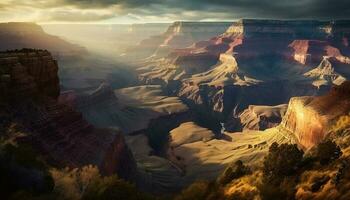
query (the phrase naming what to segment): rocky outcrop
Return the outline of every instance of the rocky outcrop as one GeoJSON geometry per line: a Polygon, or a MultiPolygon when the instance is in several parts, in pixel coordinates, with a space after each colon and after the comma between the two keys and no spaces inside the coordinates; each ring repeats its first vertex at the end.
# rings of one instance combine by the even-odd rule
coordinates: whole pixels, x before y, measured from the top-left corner
{"type": "Polygon", "coordinates": [[[282,121],[281,126],[283,129],[287,131],[295,137],[300,145],[305,148],[308,149],[319,143],[327,137],[330,133],[330,128],[332,127],[332,123],[340,116],[348,114],[350,110],[350,83],[348,81],[339,86],[334,86],[332,90],[326,95],[317,97],[296,97],[291,99],[288,106],[288,109],[282,121]]]}
{"type": "Polygon", "coordinates": [[[266,129],[275,127],[279,125],[287,109],[287,104],[281,104],[283,105],[273,106],[267,106],[251,105],[245,110],[241,113],[239,117],[241,126],[243,130],[264,130],[266,129]]]}
{"type": "Polygon", "coordinates": [[[335,47],[337,46],[332,46],[332,42],[327,39],[323,40],[295,40],[289,45],[293,59],[300,63],[304,65],[311,65],[316,64],[322,61],[323,58],[334,58],[341,63],[350,64],[350,58],[347,56],[342,54],[340,50],[341,46],[335,47]]]}
{"type": "Polygon", "coordinates": [[[54,56],[74,56],[83,54],[87,53],[85,49],[77,45],[71,44],[56,36],[50,35],[44,32],[42,28],[38,24],[32,23],[10,22],[12,23],[0,23],[0,42],[1,44],[0,51],[27,48],[45,49],[50,51],[54,56]]]}
{"type": "MultiPolygon", "coordinates": [[[[26,129],[30,131],[30,134],[19,138],[18,141],[29,143],[45,157],[47,161],[55,165],[73,167],[80,167],[86,165],[93,164],[99,167],[102,173],[110,175],[116,173],[121,177],[127,179],[132,179],[135,175],[135,164],[132,156],[127,147],[121,134],[115,131],[104,129],[98,129],[90,124],[83,118],[82,114],[76,111],[71,107],[57,101],[60,90],[57,73],[58,67],[57,63],[48,51],[26,49],[19,51],[12,51],[0,53],[1,87],[1,105],[10,111],[16,119],[15,120],[20,121],[26,129]]],[[[93,99],[100,93],[106,92],[103,88],[96,92],[96,94],[93,99]]]]}
{"type": "Polygon", "coordinates": [[[4,52],[0,53],[1,78],[0,82],[2,86],[3,96],[8,97],[23,98],[37,96],[39,95],[57,98],[60,92],[59,81],[58,74],[57,76],[58,68],[57,61],[53,59],[50,53],[46,51],[36,50],[22,50],[20,51],[4,52]]]}
{"type": "Polygon", "coordinates": [[[350,69],[347,69],[347,66],[341,63],[335,59],[333,58],[324,57],[320,64],[315,68],[305,73],[304,76],[312,78],[314,80],[312,84],[315,86],[319,88],[326,85],[340,85],[349,78],[350,70],[350,69]],[[340,68],[341,70],[346,73],[341,73],[346,77],[344,77],[339,73],[338,72],[340,68]]]}

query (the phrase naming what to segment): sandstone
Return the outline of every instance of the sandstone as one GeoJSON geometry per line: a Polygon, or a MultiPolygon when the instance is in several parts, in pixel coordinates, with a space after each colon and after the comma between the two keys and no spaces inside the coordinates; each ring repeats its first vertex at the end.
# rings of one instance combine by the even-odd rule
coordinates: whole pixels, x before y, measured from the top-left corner
{"type": "Polygon", "coordinates": [[[346,115],[350,112],[349,83],[348,81],[339,86],[334,86],[331,92],[323,96],[315,97],[307,96],[309,97],[296,97],[291,99],[288,106],[288,109],[282,121],[281,126],[287,131],[295,137],[300,145],[305,148],[308,149],[319,143],[329,136],[332,125],[337,118],[343,115],[346,115]]]}
{"type": "Polygon", "coordinates": [[[241,125],[243,128],[243,130],[264,130],[266,129],[275,127],[279,125],[287,109],[287,104],[281,104],[283,105],[271,106],[251,105],[245,110],[241,113],[239,117],[241,125]]]}
{"type": "Polygon", "coordinates": [[[46,51],[31,51],[21,50],[23,51],[4,52],[0,54],[0,58],[1,72],[3,76],[7,76],[7,82],[5,79],[2,84],[8,84],[9,92],[4,95],[8,96],[10,95],[14,97],[16,96],[20,97],[21,96],[25,97],[27,96],[42,95],[57,98],[60,92],[58,74],[57,76],[58,68],[57,61],[53,59],[50,53],[46,51]]]}

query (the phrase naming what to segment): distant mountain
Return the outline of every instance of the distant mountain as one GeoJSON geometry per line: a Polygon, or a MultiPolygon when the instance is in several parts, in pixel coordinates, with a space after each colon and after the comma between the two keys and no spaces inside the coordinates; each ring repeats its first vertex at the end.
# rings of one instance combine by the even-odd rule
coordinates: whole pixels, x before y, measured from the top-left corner
{"type": "Polygon", "coordinates": [[[116,57],[123,53],[126,49],[136,45],[141,41],[151,36],[158,35],[165,31],[169,24],[165,23],[147,23],[143,24],[45,24],[41,25],[47,33],[59,36],[71,42],[79,44],[87,48],[91,52],[97,53],[104,56],[111,56],[116,57]]]}
{"type": "Polygon", "coordinates": [[[26,48],[45,49],[50,51],[53,55],[68,56],[73,56],[82,54],[86,53],[86,49],[82,47],[68,42],[56,36],[50,35],[45,32],[42,27],[34,23],[11,22],[9,23],[0,23],[0,44],[1,42],[0,51],[26,48]]]}

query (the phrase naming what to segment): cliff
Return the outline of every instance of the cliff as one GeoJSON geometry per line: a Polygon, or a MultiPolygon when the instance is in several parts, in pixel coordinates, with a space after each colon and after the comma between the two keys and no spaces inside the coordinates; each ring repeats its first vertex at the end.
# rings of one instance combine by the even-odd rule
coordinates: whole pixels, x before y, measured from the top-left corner
{"type": "Polygon", "coordinates": [[[65,104],[59,103],[57,99],[60,92],[59,85],[59,80],[57,74],[58,66],[56,62],[48,51],[26,49],[18,51],[10,51],[0,53],[1,84],[1,106],[10,111],[13,115],[12,120],[21,123],[31,134],[18,138],[18,142],[24,142],[32,145],[34,149],[38,150],[47,161],[55,165],[73,167],[80,167],[86,165],[93,164],[99,167],[102,173],[110,175],[116,173],[121,177],[127,179],[132,179],[135,175],[135,164],[132,156],[125,143],[121,133],[104,129],[97,129],[86,121],[81,114],[65,104]]]}
{"type": "MultiPolygon", "coordinates": [[[[323,38],[328,36],[332,34],[332,27],[333,21],[328,21],[306,20],[270,20],[248,19],[241,19],[236,22],[234,22],[232,26],[226,31],[225,35],[233,34],[234,35],[243,34],[248,37],[255,36],[255,34],[259,34],[259,35],[263,33],[272,34],[272,33],[280,35],[291,35],[299,38],[303,37],[308,38],[310,37],[315,38],[323,38]]],[[[344,24],[348,25],[347,23],[344,24]]]]}
{"type": "Polygon", "coordinates": [[[291,99],[288,106],[288,109],[282,121],[281,125],[282,129],[287,131],[295,137],[300,145],[306,149],[310,148],[319,143],[327,137],[329,136],[332,125],[337,118],[343,115],[347,115],[350,110],[350,83],[348,81],[339,86],[334,86],[330,92],[324,96],[312,97],[296,97],[291,99]]]}
{"type": "Polygon", "coordinates": [[[4,97],[13,97],[17,98],[24,97],[31,97],[39,95],[57,98],[60,92],[58,74],[57,76],[58,68],[57,61],[53,59],[51,54],[47,51],[35,50],[29,50],[25,50],[4,52],[0,53],[0,63],[1,69],[0,73],[1,77],[0,83],[2,86],[2,93],[4,97]]]}
{"type": "Polygon", "coordinates": [[[267,106],[251,105],[245,110],[241,113],[239,117],[241,126],[243,130],[264,130],[270,128],[272,128],[279,125],[287,109],[287,104],[281,104],[283,105],[271,106],[267,106]]]}

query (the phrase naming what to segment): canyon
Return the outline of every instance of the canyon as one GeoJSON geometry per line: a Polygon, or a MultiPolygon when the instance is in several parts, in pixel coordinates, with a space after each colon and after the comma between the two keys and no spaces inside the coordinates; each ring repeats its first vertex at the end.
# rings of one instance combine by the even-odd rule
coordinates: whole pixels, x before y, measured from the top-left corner
{"type": "MultiPolygon", "coordinates": [[[[327,139],[336,135],[332,127],[340,117],[348,115],[350,110],[350,50],[348,42],[350,35],[350,21],[330,21],[292,20],[288,21],[243,19],[235,22],[175,22],[162,34],[154,35],[129,48],[120,59],[126,62],[117,64],[113,61],[99,57],[88,57],[84,49],[42,32],[41,28],[32,24],[23,24],[20,36],[26,39],[35,31],[36,37],[49,38],[49,46],[40,46],[42,41],[34,40],[31,48],[42,48],[47,50],[24,49],[0,52],[0,106],[12,113],[10,119],[22,124],[31,134],[15,137],[16,141],[32,145],[49,162],[54,166],[75,168],[95,164],[104,175],[114,175],[132,182],[141,190],[155,194],[174,194],[198,180],[214,181],[227,166],[239,160],[252,169],[258,170],[272,143],[297,144],[299,148],[308,151],[327,139]],[[70,52],[79,52],[79,57],[65,56],[66,51],[59,51],[65,44],[70,52]]],[[[8,48],[17,49],[15,44],[8,41],[8,48]]],[[[6,24],[15,27],[20,25],[6,24]]]]}
{"type": "Polygon", "coordinates": [[[171,93],[206,109],[225,123],[226,128],[230,129],[242,111],[250,105],[275,105],[288,103],[289,99],[294,96],[315,95],[323,94],[330,89],[331,85],[339,85],[349,78],[349,47],[347,42],[350,30],[350,23],[346,21],[291,21],[242,19],[234,23],[223,33],[208,40],[198,42],[189,47],[181,49],[176,49],[161,58],[147,61],[139,65],[139,79],[148,84],[161,84],[171,93]]]}

